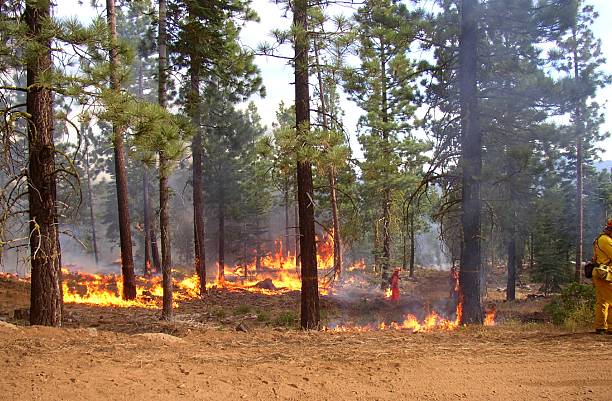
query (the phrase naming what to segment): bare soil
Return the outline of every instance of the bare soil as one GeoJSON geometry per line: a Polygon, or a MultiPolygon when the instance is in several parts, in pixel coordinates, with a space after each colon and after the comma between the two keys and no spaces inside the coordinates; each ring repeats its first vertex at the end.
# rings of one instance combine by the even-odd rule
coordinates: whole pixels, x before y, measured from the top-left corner
{"type": "MultiPolygon", "coordinates": [[[[303,332],[296,328],[299,293],[271,296],[242,292],[212,291],[208,299],[180,303],[174,323],[159,322],[157,310],[140,308],[108,308],[67,304],[65,328],[30,327],[22,320],[11,318],[11,310],[28,307],[28,284],[13,280],[0,280],[0,316],[10,324],[0,322],[0,399],[5,400],[299,400],[450,400],[611,400],[612,336],[596,336],[588,332],[566,333],[548,324],[540,310],[546,299],[526,299],[526,292],[520,293],[522,299],[512,303],[498,302],[502,297],[493,287],[488,298],[497,302],[499,325],[494,327],[466,327],[453,332],[413,333],[406,331],[390,331],[357,333],[303,332]],[[234,330],[240,322],[247,332],[234,330]]],[[[443,281],[438,273],[423,272],[417,282],[403,281],[404,290],[423,295],[438,292],[437,297],[448,293],[435,284],[443,281]]],[[[323,301],[325,320],[332,321],[345,313],[346,306],[326,297],[323,301]]]]}

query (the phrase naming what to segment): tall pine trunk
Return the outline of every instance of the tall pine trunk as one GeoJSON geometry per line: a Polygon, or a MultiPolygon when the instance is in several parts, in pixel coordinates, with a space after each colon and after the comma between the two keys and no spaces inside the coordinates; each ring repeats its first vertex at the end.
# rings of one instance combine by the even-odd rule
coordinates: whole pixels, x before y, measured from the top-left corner
{"type": "MultiPolygon", "coordinates": [[[[334,166],[329,166],[328,179],[330,187],[330,200],[332,212],[334,251],[333,256],[334,266],[334,277],[336,280],[340,278],[342,271],[342,251],[339,216],[337,202],[336,179],[336,170],[334,166]]],[[[319,89],[320,111],[324,130],[329,130],[330,126],[327,113],[328,109],[325,100],[325,88],[323,82],[319,58],[319,52],[316,40],[314,42],[315,60],[317,67],[317,76],[319,89]]]]}
{"type": "Polygon", "coordinates": [[[301,265],[300,248],[300,240],[299,215],[298,208],[299,208],[297,200],[297,190],[294,197],[296,197],[294,205],[294,230],[295,252],[295,260],[296,272],[299,277],[301,273],[300,269],[301,269],[300,263],[301,265]]]}
{"type": "MultiPolygon", "coordinates": [[[[156,273],[161,273],[161,260],[159,252],[159,248],[157,244],[157,233],[156,233],[154,221],[150,218],[151,225],[150,230],[150,236],[151,252],[153,267],[156,273]]],[[[152,207],[149,201],[148,210],[149,216],[153,215],[152,211],[152,207]]]]}
{"type": "MultiPolygon", "coordinates": [[[[577,227],[576,249],[575,260],[575,282],[581,282],[582,263],[583,257],[584,228],[583,187],[583,139],[582,141],[583,132],[582,99],[577,99],[575,107],[575,119],[574,123],[576,128],[576,197],[577,227]]],[[[576,33],[576,26],[575,23],[572,29],[573,43],[573,56],[574,78],[578,86],[580,80],[579,76],[577,40],[576,33]]]]}
{"type": "Polygon", "coordinates": [[[340,222],[338,209],[336,185],[337,185],[336,173],[336,169],[332,166],[328,175],[330,187],[330,198],[332,210],[333,233],[334,245],[334,252],[333,256],[334,262],[335,279],[340,279],[343,270],[342,239],[340,229],[340,222]]]}
{"type": "MultiPolygon", "coordinates": [[[[148,169],[146,164],[143,164],[143,199],[144,231],[143,235],[144,239],[144,262],[143,271],[145,276],[150,277],[152,273],[151,252],[151,227],[149,201],[149,192],[148,169]]],[[[143,80],[143,66],[142,59],[139,54],[138,59],[138,95],[140,99],[144,99],[143,80]]]]}
{"type": "Polygon", "coordinates": [[[221,184],[219,191],[218,219],[218,271],[217,278],[219,282],[224,282],[225,278],[224,273],[225,261],[224,263],[225,249],[225,209],[224,190],[221,184]]]}
{"type": "Polygon", "coordinates": [[[172,274],[171,268],[172,264],[171,259],[171,241],[169,227],[169,213],[168,209],[169,195],[168,176],[169,162],[165,157],[162,151],[159,155],[160,177],[159,181],[160,199],[160,226],[161,238],[163,286],[163,296],[162,319],[167,320],[172,320],[173,316],[173,311],[172,307],[173,299],[172,274]]]}
{"type": "MultiPolygon", "coordinates": [[[[94,202],[91,181],[90,167],[89,160],[89,142],[85,134],[85,161],[86,179],[88,195],[89,208],[90,220],[92,235],[92,245],[96,267],[99,263],[99,257],[97,244],[96,227],[94,208],[94,202]]],[[[84,132],[83,127],[82,127],[81,131],[84,132]]]]}
{"type": "MultiPolygon", "coordinates": [[[[516,223],[518,220],[518,210],[520,201],[518,193],[511,179],[509,187],[509,192],[511,216],[512,220],[510,224],[510,237],[508,242],[507,257],[507,277],[506,300],[511,301],[515,300],[516,284],[516,280],[518,268],[518,227],[516,223]]],[[[515,162],[511,157],[508,162],[507,171],[508,177],[513,177],[516,170],[515,162]]],[[[492,223],[490,236],[492,244],[491,246],[492,254],[494,254],[495,244],[493,240],[493,225],[492,223]]],[[[494,260],[492,257],[491,269],[494,270],[494,260]]]]}
{"type": "Polygon", "coordinates": [[[26,2],[25,17],[28,30],[28,36],[38,44],[42,50],[28,59],[27,70],[27,82],[28,90],[26,103],[27,111],[30,116],[28,123],[28,146],[29,150],[28,181],[30,189],[28,193],[30,224],[31,273],[30,323],[34,325],[61,326],[63,301],[61,278],[60,246],[58,239],[58,224],[56,204],[56,191],[53,132],[53,96],[50,87],[38,83],[42,76],[52,71],[51,42],[44,34],[42,27],[50,14],[50,0],[42,0],[37,2],[26,2]]]}
{"type": "MultiPolygon", "coordinates": [[[[170,161],[166,159],[164,152],[160,150],[159,155],[160,226],[161,239],[163,286],[163,298],[162,319],[170,321],[173,317],[173,311],[172,307],[173,299],[172,274],[171,267],[171,241],[169,227],[169,192],[168,179],[170,167],[169,165],[170,161]]],[[[167,48],[166,17],[167,9],[166,0],[159,0],[159,35],[158,39],[159,63],[159,72],[158,101],[159,105],[164,108],[166,107],[166,90],[167,48]]]]}
{"type": "MultiPolygon", "coordinates": [[[[125,153],[123,135],[125,129],[116,123],[113,123],[113,142],[116,180],[117,198],[122,270],[123,284],[123,293],[122,295],[124,299],[136,299],[136,287],[135,283],[129,208],[125,153]]],[[[117,70],[119,65],[119,61],[117,45],[116,13],[115,0],[107,0],[107,20],[111,37],[110,60],[110,84],[112,91],[120,92],[120,83],[117,70]]]]}
{"type": "MultiPolygon", "coordinates": [[[[315,235],[312,170],[310,161],[297,159],[297,186],[299,221],[301,269],[301,325],[302,329],[317,329],[319,325],[319,301],[315,235]]],[[[294,39],[295,57],[295,94],[296,124],[298,139],[302,144],[306,141],[302,137],[308,135],[310,130],[310,114],[308,72],[309,37],[308,32],[308,0],[295,0],[293,12],[293,23],[296,30],[294,39]]]]}
{"type": "Polygon", "coordinates": [[[200,83],[200,60],[193,54],[191,55],[190,78],[190,87],[189,108],[192,121],[196,129],[192,142],[192,177],[194,225],[194,259],[195,269],[199,278],[200,287],[199,291],[201,297],[206,293],[206,273],[205,250],[204,235],[205,237],[204,216],[203,175],[202,154],[202,134],[200,126],[201,118],[200,95],[199,91],[200,83]]]}
{"type": "MultiPolygon", "coordinates": [[[[256,274],[258,274],[261,270],[261,240],[258,238],[256,238],[255,249],[255,266],[256,274]]],[[[259,237],[260,233],[260,222],[259,217],[256,217],[256,232],[259,237]]]]}
{"type": "Polygon", "coordinates": [[[289,196],[288,179],[285,180],[283,191],[284,201],[285,225],[285,256],[288,260],[290,253],[290,236],[291,238],[290,229],[290,225],[289,220],[290,222],[289,211],[289,196]]]}
{"type": "Polygon", "coordinates": [[[477,73],[478,13],[479,5],[478,0],[462,0],[461,15],[461,27],[459,45],[459,83],[461,114],[462,174],[462,221],[463,239],[460,269],[460,300],[463,304],[461,323],[466,324],[476,323],[481,324],[483,320],[483,313],[480,293],[481,265],[481,201],[480,184],[482,165],[482,151],[477,92],[477,73]]]}
{"type": "Polygon", "coordinates": [[[378,221],[374,221],[374,247],[373,251],[374,263],[374,272],[378,272],[381,270],[380,263],[380,231],[378,221]]]}
{"type": "MultiPolygon", "coordinates": [[[[384,180],[382,211],[383,209],[382,254],[382,261],[381,288],[384,290],[389,288],[391,275],[391,236],[390,238],[391,191],[388,180],[390,178],[385,175],[384,180]]],[[[383,127],[382,132],[383,145],[386,148],[382,150],[384,154],[389,154],[389,133],[387,127],[388,119],[387,79],[386,64],[385,43],[381,36],[380,42],[381,94],[381,107],[383,127]]]]}
{"type": "Polygon", "coordinates": [[[144,274],[149,277],[152,273],[151,248],[151,227],[149,205],[149,193],[148,170],[147,166],[145,164],[143,174],[143,199],[144,221],[144,243],[145,255],[144,274]]]}
{"type": "Polygon", "coordinates": [[[517,247],[516,232],[514,229],[511,234],[511,238],[508,242],[508,263],[507,268],[508,272],[507,281],[507,289],[506,300],[511,301],[515,300],[516,275],[517,269],[517,247]]]}
{"type": "Polygon", "coordinates": [[[410,232],[409,236],[410,240],[410,251],[409,272],[409,277],[414,277],[415,267],[415,234],[414,215],[413,211],[409,216],[409,220],[410,232]]]}
{"type": "Polygon", "coordinates": [[[402,255],[402,271],[403,271],[407,270],[407,266],[408,252],[407,248],[408,234],[408,217],[406,213],[402,218],[402,227],[403,227],[401,231],[402,237],[402,248],[403,246],[402,255]]]}

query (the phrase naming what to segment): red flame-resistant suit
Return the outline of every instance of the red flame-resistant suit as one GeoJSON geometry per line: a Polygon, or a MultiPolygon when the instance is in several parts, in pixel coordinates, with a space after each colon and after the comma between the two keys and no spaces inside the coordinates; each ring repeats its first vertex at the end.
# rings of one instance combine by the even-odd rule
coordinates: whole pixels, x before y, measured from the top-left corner
{"type": "Polygon", "coordinates": [[[595,240],[593,248],[595,262],[599,263],[599,266],[593,270],[593,274],[592,281],[595,288],[596,295],[595,314],[595,326],[596,330],[605,330],[612,331],[612,310],[610,310],[612,305],[612,219],[609,221],[605,231],[595,240]]]}
{"type": "Polygon", "coordinates": [[[391,301],[395,302],[399,302],[400,297],[399,284],[399,271],[395,270],[392,275],[391,278],[391,301]]]}

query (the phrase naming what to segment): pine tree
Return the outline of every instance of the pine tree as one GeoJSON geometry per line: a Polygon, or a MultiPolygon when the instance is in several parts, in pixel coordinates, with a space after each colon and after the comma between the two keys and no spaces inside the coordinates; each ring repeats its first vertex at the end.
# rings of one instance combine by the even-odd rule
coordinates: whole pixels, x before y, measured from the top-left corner
{"type": "MultiPolygon", "coordinates": [[[[168,208],[169,194],[168,180],[171,157],[167,153],[167,149],[161,146],[158,150],[159,172],[160,212],[160,223],[161,239],[163,286],[163,302],[162,319],[168,320],[172,320],[173,316],[172,305],[173,299],[173,295],[171,251],[171,241],[169,227],[169,212],[168,208]]],[[[166,19],[167,9],[166,0],[159,0],[158,38],[159,64],[158,83],[158,103],[161,108],[165,109],[167,105],[166,93],[167,89],[166,83],[167,79],[167,24],[166,19]]]]}
{"type": "Polygon", "coordinates": [[[600,124],[599,117],[598,104],[592,100],[596,93],[597,89],[609,83],[611,78],[601,72],[600,67],[606,61],[602,56],[600,40],[595,38],[591,29],[592,22],[597,16],[592,6],[586,5],[583,0],[569,2],[561,6],[567,17],[566,30],[554,38],[558,47],[549,52],[549,56],[556,68],[566,75],[567,102],[567,109],[570,113],[575,133],[575,149],[573,157],[575,162],[576,198],[575,204],[576,212],[575,280],[581,282],[581,265],[583,260],[584,226],[584,170],[585,162],[592,156],[594,143],[603,139],[598,129],[600,124]]]}
{"type": "MultiPolygon", "coordinates": [[[[319,325],[319,301],[314,216],[312,168],[310,160],[303,158],[298,153],[297,168],[297,189],[300,235],[301,279],[302,280],[301,297],[301,328],[306,329],[317,329],[319,325]]],[[[309,4],[307,0],[296,0],[293,5],[293,41],[295,53],[294,58],[296,124],[298,142],[304,144],[310,131],[309,63],[309,51],[308,18],[309,4]]]]}
{"type": "Polygon", "coordinates": [[[32,40],[32,45],[36,50],[28,55],[27,70],[27,96],[29,164],[28,169],[28,186],[33,189],[28,191],[30,221],[31,273],[31,291],[30,324],[35,325],[61,326],[62,322],[61,254],[60,252],[56,198],[55,165],[55,153],[53,137],[53,95],[48,83],[44,80],[52,73],[51,40],[44,28],[48,23],[51,6],[49,1],[32,1],[25,4],[25,18],[28,29],[28,35],[32,40]]]}
{"type": "Polygon", "coordinates": [[[478,62],[477,45],[479,36],[478,27],[478,20],[480,4],[478,0],[461,0],[461,30],[459,42],[459,89],[461,109],[462,155],[461,161],[462,169],[462,219],[463,243],[461,255],[460,277],[459,281],[463,307],[463,313],[461,317],[461,323],[483,323],[483,314],[480,294],[481,254],[481,205],[480,180],[482,169],[482,153],[481,134],[478,119],[479,119],[477,77],[477,66],[478,62]]]}
{"type": "Polygon", "coordinates": [[[176,40],[171,43],[171,53],[174,57],[174,65],[188,69],[189,73],[189,85],[184,90],[186,94],[183,105],[197,128],[192,143],[192,179],[194,218],[194,265],[200,279],[200,293],[205,295],[206,271],[204,213],[203,151],[203,127],[211,111],[202,94],[204,85],[220,85],[227,88],[232,101],[237,98],[245,98],[259,90],[263,90],[257,68],[253,65],[253,55],[242,49],[238,42],[238,36],[240,32],[239,21],[253,20],[257,17],[249,8],[247,3],[242,1],[230,2],[225,1],[211,2],[203,2],[199,0],[170,2],[170,10],[171,22],[178,32],[176,40]]]}
{"type": "MultiPolygon", "coordinates": [[[[405,5],[385,0],[368,1],[355,14],[357,35],[359,39],[357,51],[361,62],[357,69],[350,69],[345,72],[346,89],[367,114],[360,119],[360,124],[367,131],[359,137],[365,153],[365,161],[360,165],[365,185],[372,191],[379,195],[380,202],[379,211],[375,218],[376,230],[381,236],[375,235],[375,250],[382,274],[380,286],[384,289],[388,287],[391,275],[392,253],[392,220],[394,197],[402,187],[402,181],[400,169],[404,160],[404,151],[418,142],[412,138],[410,131],[414,124],[414,112],[417,106],[415,84],[421,67],[407,57],[409,49],[420,29],[421,16],[419,12],[410,12],[405,5]],[[378,241],[382,244],[382,249],[378,250],[378,241]],[[382,227],[377,226],[379,220],[382,227]]],[[[417,146],[414,150],[418,153],[421,149],[417,146]]]]}
{"type": "MultiPolygon", "coordinates": [[[[113,122],[113,142],[115,166],[117,197],[117,202],[119,221],[119,230],[121,246],[121,261],[123,284],[123,293],[122,295],[124,299],[136,299],[136,292],[130,223],[130,216],[128,202],[128,193],[126,172],[125,169],[124,128],[117,122],[113,122]]],[[[109,51],[110,59],[110,82],[111,90],[117,93],[120,92],[120,78],[118,74],[119,62],[117,43],[116,14],[115,0],[106,0],[108,27],[109,25],[110,45],[109,51]]]]}

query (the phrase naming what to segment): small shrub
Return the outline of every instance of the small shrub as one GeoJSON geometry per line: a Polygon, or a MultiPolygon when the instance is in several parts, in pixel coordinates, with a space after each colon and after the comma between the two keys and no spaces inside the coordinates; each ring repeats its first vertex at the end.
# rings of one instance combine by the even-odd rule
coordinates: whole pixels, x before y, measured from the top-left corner
{"type": "Polygon", "coordinates": [[[320,321],[323,322],[327,322],[329,315],[329,313],[327,309],[321,308],[320,311],[320,321]]]}
{"type": "Polygon", "coordinates": [[[258,311],[257,314],[257,320],[260,322],[266,322],[270,321],[270,315],[268,312],[262,311],[258,311]]]}
{"type": "Polygon", "coordinates": [[[562,289],[559,295],[554,296],[550,303],[544,307],[544,311],[551,315],[552,321],[555,325],[563,325],[573,330],[577,328],[589,326],[593,321],[595,298],[595,293],[592,285],[572,283],[562,289]]]}
{"type": "Polygon", "coordinates": [[[224,309],[219,307],[216,308],[211,311],[211,313],[212,315],[220,319],[222,319],[226,317],[226,313],[224,309]]]}
{"type": "Polygon", "coordinates": [[[274,322],[275,325],[280,326],[291,326],[295,324],[297,320],[297,317],[294,311],[282,311],[276,318],[274,322]]]}
{"type": "Polygon", "coordinates": [[[594,311],[592,306],[585,304],[581,304],[571,311],[565,319],[563,325],[567,328],[572,331],[576,331],[579,329],[587,327],[592,327],[594,322],[594,311]]]}
{"type": "Polygon", "coordinates": [[[234,309],[234,315],[243,315],[247,314],[251,312],[251,307],[247,305],[241,305],[234,309]]]}

